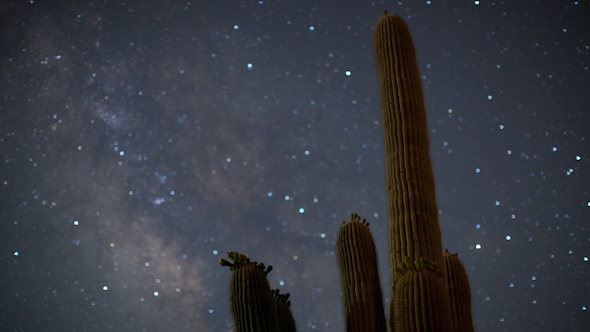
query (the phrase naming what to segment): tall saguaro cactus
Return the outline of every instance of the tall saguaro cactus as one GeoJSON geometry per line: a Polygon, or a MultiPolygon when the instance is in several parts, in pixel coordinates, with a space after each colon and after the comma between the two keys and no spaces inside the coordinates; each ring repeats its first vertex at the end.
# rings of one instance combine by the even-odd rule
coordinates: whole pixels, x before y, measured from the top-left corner
{"type": "MultiPolygon", "coordinates": [[[[384,14],[376,24],[374,35],[374,55],[377,68],[380,90],[385,154],[386,158],[386,187],[388,195],[388,209],[390,225],[389,236],[389,254],[392,268],[397,266],[406,256],[416,258],[425,257],[443,267],[441,234],[438,222],[433,172],[431,167],[425,110],[415,50],[409,30],[405,22],[398,15],[384,14]]],[[[392,270],[391,280],[395,280],[395,274],[392,270]]]]}
{"type": "MultiPolygon", "coordinates": [[[[450,331],[473,332],[469,283],[463,266],[455,254],[442,253],[441,234],[438,222],[433,173],[430,160],[426,116],[415,50],[407,25],[399,16],[385,14],[376,23],[374,37],[374,53],[379,79],[386,161],[386,187],[388,196],[389,228],[389,253],[391,273],[391,300],[389,320],[389,332],[450,331]]],[[[343,222],[338,235],[337,250],[342,289],[346,332],[386,332],[386,325],[374,243],[367,222],[354,213],[349,222],[343,222]]],[[[271,292],[265,277],[268,272],[262,264],[250,263],[248,257],[231,252],[227,255],[234,263],[221,259],[220,264],[229,266],[234,273],[231,280],[231,305],[237,331],[295,331],[295,325],[288,307],[288,295],[282,296],[276,291],[271,292]]]]}
{"type": "Polygon", "coordinates": [[[374,35],[374,54],[379,80],[386,161],[386,187],[388,196],[389,230],[389,256],[391,268],[392,302],[390,309],[390,328],[407,331],[453,331],[453,320],[449,319],[451,314],[449,293],[445,282],[444,273],[436,274],[424,268],[423,264],[416,263],[416,269],[412,269],[405,275],[395,273],[395,267],[403,266],[405,257],[422,262],[426,259],[432,266],[444,268],[441,239],[436,202],[434,180],[430,159],[426,116],[416,55],[410,32],[405,22],[398,16],[385,13],[376,24],[374,35]],[[429,303],[434,296],[437,300],[436,304],[429,303]]]}

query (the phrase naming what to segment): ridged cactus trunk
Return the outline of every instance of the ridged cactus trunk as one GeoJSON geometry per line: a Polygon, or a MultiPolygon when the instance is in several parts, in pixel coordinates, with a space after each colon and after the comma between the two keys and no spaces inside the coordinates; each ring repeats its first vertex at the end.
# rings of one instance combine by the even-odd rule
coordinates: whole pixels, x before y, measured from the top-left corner
{"type": "Polygon", "coordinates": [[[290,309],[289,293],[285,294],[280,294],[279,288],[275,290],[271,291],[276,304],[279,322],[279,331],[284,332],[296,332],[296,325],[290,309]]]}
{"type": "MultiPolygon", "coordinates": [[[[388,210],[390,223],[389,238],[389,252],[392,269],[402,262],[405,257],[421,258],[425,257],[443,267],[441,236],[437,215],[434,180],[429,153],[429,147],[425,109],[415,50],[409,30],[405,22],[398,15],[384,14],[376,24],[374,35],[374,54],[377,67],[380,90],[385,154],[386,158],[386,187],[388,195],[388,210]]],[[[392,270],[391,280],[395,280],[395,274],[392,270]]]]}
{"type": "Polygon", "coordinates": [[[347,332],[386,332],[387,328],[384,311],[375,247],[373,239],[369,229],[369,224],[365,219],[361,222],[360,217],[354,213],[349,221],[343,223],[339,231],[336,245],[343,297],[344,316],[347,332]]]}
{"type": "Polygon", "coordinates": [[[412,261],[423,258],[444,270],[440,227],[439,229],[434,181],[430,159],[426,116],[416,55],[410,32],[405,22],[398,16],[385,13],[376,24],[374,35],[374,54],[377,68],[380,91],[386,164],[386,188],[388,196],[389,230],[389,255],[391,268],[392,296],[392,304],[390,308],[390,326],[392,330],[396,327],[402,331],[453,331],[450,321],[437,321],[417,314],[424,313],[437,317],[450,316],[450,301],[444,277],[423,271],[422,266],[412,270],[410,274],[415,276],[399,285],[401,275],[395,273],[395,269],[407,257],[412,261]],[[400,306],[429,306],[427,311],[410,308],[407,317],[400,306]],[[429,304],[431,294],[437,294],[436,305],[429,304]],[[408,320],[413,321],[408,326],[408,320]]]}
{"type": "Polygon", "coordinates": [[[416,260],[411,264],[407,256],[405,261],[399,264],[395,270],[398,278],[395,284],[392,301],[393,319],[391,319],[392,331],[416,332],[421,331],[456,331],[453,327],[453,318],[450,314],[449,306],[447,293],[444,291],[446,287],[443,273],[436,264],[424,258],[416,260]]]}
{"type": "Polygon", "coordinates": [[[258,264],[255,262],[251,262],[247,256],[236,252],[229,252],[228,257],[232,261],[230,262],[224,259],[220,259],[221,266],[230,266],[230,270],[233,271],[230,281],[230,309],[235,322],[236,332],[273,332],[280,331],[279,326],[279,319],[277,309],[277,304],[269,285],[266,276],[272,267],[265,268],[264,264],[258,264]]]}
{"type": "Polygon", "coordinates": [[[474,330],[472,321],[471,304],[471,293],[467,274],[463,265],[459,259],[457,253],[452,254],[445,249],[445,253],[444,257],[445,261],[445,268],[447,272],[447,283],[450,295],[452,316],[454,320],[454,326],[456,326],[456,331],[461,332],[473,332],[474,330]]]}

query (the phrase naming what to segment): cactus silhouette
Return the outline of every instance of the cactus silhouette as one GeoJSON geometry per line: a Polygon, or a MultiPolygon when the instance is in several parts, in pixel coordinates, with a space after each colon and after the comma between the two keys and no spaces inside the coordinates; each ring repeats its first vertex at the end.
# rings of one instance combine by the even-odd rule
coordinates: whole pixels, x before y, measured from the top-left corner
{"type": "Polygon", "coordinates": [[[460,261],[457,253],[452,254],[447,250],[445,248],[444,260],[445,258],[445,267],[447,274],[447,284],[449,289],[450,295],[452,315],[454,321],[453,325],[455,326],[457,331],[472,332],[474,331],[471,312],[471,296],[468,279],[464,266],[460,261]]]}
{"type": "Polygon", "coordinates": [[[279,289],[271,291],[277,307],[277,311],[279,322],[279,331],[286,332],[296,332],[296,326],[290,308],[289,293],[281,294],[279,289]]]}
{"type": "Polygon", "coordinates": [[[348,331],[363,331],[367,332],[380,331],[386,331],[386,327],[381,287],[380,285],[375,247],[366,218],[361,223],[359,215],[354,213],[349,221],[343,223],[340,228],[336,243],[338,263],[340,272],[343,297],[344,317],[348,331]]]}
{"type": "MultiPolygon", "coordinates": [[[[374,27],[374,53],[380,89],[386,168],[386,188],[388,196],[389,238],[389,255],[391,271],[391,300],[388,325],[390,331],[449,331],[472,332],[471,296],[466,272],[456,254],[442,253],[442,243],[437,211],[433,173],[431,167],[425,109],[415,50],[408,27],[400,17],[385,12],[374,27]]],[[[366,221],[354,214],[340,228],[337,241],[337,255],[341,281],[346,332],[358,332],[387,331],[374,242],[366,221]]],[[[265,277],[268,272],[263,264],[251,263],[246,256],[231,251],[228,255],[233,264],[222,258],[219,264],[229,266],[233,272],[230,290],[231,307],[237,331],[295,331],[295,324],[289,311],[285,313],[283,305],[288,309],[287,295],[281,296],[276,290],[271,292],[265,277]]]]}
{"type": "Polygon", "coordinates": [[[236,332],[256,331],[273,332],[279,331],[279,320],[277,310],[277,304],[270,289],[266,276],[272,269],[272,265],[265,269],[264,263],[250,262],[250,258],[245,255],[234,252],[229,252],[228,257],[231,262],[221,258],[219,262],[222,266],[230,266],[230,270],[233,271],[230,281],[230,302],[231,312],[236,324],[236,332]]]}
{"type": "MultiPolygon", "coordinates": [[[[433,173],[430,160],[426,118],[416,55],[408,27],[402,19],[395,15],[384,14],[376,24],[374,35],[374,52],[379,81],[383,124],[384,146],[386,158],[386,187],[388,194],[388,209],[390,225],[389,234],[389,254],[391,266],[395,267],[407,256],[416,258],[425,257],[443,267],[441,236],[437,218],[437,211],[433,173]]],[[[396,277],[392,270],[391,277],[394,281],[396,277]]]]}
{"type": "Polygon", "coordinates": [[[429,267],[436,266],[444,269],[444,263],[435,194],[434,179],[430,160],[426,117],[416,55],[410,32],[406,24],[399,16],[384,13],[375,26],[374,39],[374,53],[379,82],[383,123],[384,146],[386,158],[386,187],[388,196],[389,230],[389,253],[392,287],[389,325],[391,330],[412,331],[454,331],[453,320],[442,318],[451,316],[449,292],[443,273],[435,273],[421,264],[410,267],[408,261],[418,260],[422,262],[427,261],[429,267]],[[410,270],[404,274],[396,273],[402,266],[410,270]]]}

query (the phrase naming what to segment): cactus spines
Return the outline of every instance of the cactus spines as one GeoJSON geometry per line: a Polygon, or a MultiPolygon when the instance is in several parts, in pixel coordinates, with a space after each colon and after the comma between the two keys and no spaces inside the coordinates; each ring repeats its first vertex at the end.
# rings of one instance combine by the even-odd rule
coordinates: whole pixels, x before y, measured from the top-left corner
{"type": "Polygon", "coordinates": [[[265,263],[250,262],[250,258],[243,254],[239,254],[239,252],[231,251],[226,254],[231,261],[231,262],[223,258],[220,258],[219,263],[222,266],[229,266],[231,271],[233,271],[241,266],[247,264],[251,264],[259,268],[267,275],[273,268],[270,264],[267,268],[264,264],[265,263]]]}
{"type": "Polygon", "coordinates": [[[448,294],[444,289],[445,281],[443,272],[438,268],[437,264],[424,257],[415,260],[412,265],[409,258],[405,257],[398,265],[395,272],[399,274],[399,278],[395,285],[395,291],[392,299],[393,315],[390,319],[393,331],[454,331],[448,303],[448,294]]]}
{"type": "Polygon", "coordinates": [[[343,294],[344,317],[347,331],[387,331],[386,325],[376,255],[375,246],[365,218],[362,222],[358,214],[351,214],[351,219],[343,224],[340,228],[336,246],[343,294]]]}
{"type": "Polygon", "coordinates": [[[269,286],[266,276],[272,268],[270,265],[267,269],[262,263],[250,262],[250,258],[245,255],[234,252],[228,252],[228,257],[231,261],[220,259],[220,265],[225,266],[230,266],[230,270],[233,271],[230,281],[230,308],[235,324],[237,332],[260,332],[265,331],[272,332],[279,331],[279,322],[277,312],[277,307],[269,286]]]}
{"type": "Polygon", "coordinates": [[[281,294],[279,289],[278,289],[270,291],[271,292],[276,303],[279,322],[279,327],[281,332],[296,332],[296,326],[290,308],[290,303],[289,299],[290,295],[289,293],[281,294]]]}
{"type": "MultiPolygon", "coordinates": [[[[389,244],[390,266],[394,269],[405,256],[414,257],[425,257],[443,267],[441,235],[438,223],[433,173],[431,167],[426,119],[422,91],[414,45],[407,25],[399,16],[391,14],[383,14],[375,26],[374,39],[374,53],[379,80],[386,161],[386,189],[388,193],[388,208],[390,225],[389,236],[389,244]]],[[[391,281],[395,282],[396,275],[392,270],[391,281]]]]}
{"type": "Polygon", "coordinates": [[[452,254],[446,249],[445,250],[444,258],[447,275],[447,283],[449,290],[451,305],[452,315],[455,321],[456,331],[461,332],[474,332],[471,309],[471,295],[468,277],[464,267],[458,257],[458,253],[452,254]]]}

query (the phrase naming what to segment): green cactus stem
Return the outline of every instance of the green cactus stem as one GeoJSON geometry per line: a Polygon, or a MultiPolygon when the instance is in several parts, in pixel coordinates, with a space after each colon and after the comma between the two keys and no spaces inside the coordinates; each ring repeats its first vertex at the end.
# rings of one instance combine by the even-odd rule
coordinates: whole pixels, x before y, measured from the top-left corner
{"type": "Polygon", "coordinates": [[[393,331],[415,332],[413,331],[439,331],[449,332],[454,331],[448,297],[445,287],[444,273],[438,268],[437,264],[424,257],[416,260],[411,265],[409,257],[405,257],[395,269],[395,273],[399,275],[398,280],[395,285],[394,298],[392,299],[394,311],[391,318],[393,331]]]}
{"type": "Polygon", "coordinates": [[[379,277],[375,247],[366,219],[362,221],[358,214],[351,215],[351,219],[343,224],[340,228],[336,246],[343,296],[344,316],[347,331],[361,331],[365,332],[380,331],[387,331],[379,277]]]}
{"type": "Polygon", "coordinates": [[[279,288],[271,291],[277,307],[277,311],[278,315],[280,331],[283,332],[296,332],[296,327],[295,322],[290,309],[289,293],[284,294],[280,294],[279,288]]]}
{"type": "MultiPolygon", "coordinates": [[[[416,53],[408,27],[401,17],[384,12],[376,24],[374,30],[374,54],[379,81],[386,163],[386,188],[388,195],[389,237],[389,256],[391,269],[392,299],[398,298],[396,293],[398,278],[397,268],[403,261],[403,257],[423,257],[443,267],[441,235],[438,219],[433,174],[430,161],[428,136],[425,111],[416,53]]],[[[390,309],[390,328],[394,329],[392,317],[401,309],[395,307],[393,300],[390,309]]],[[[448,301],[448,292],[444,289],[445,294],[448,301]]]]}
{"type": "MultiPolygon", "coordinates": [[[[433,172],[431,167],[425,109],[415,50],[409,30],[405,22],[398,15],[384,14],[375,25],[374,34],[374,54],[378,73],[383,121],[384,146],[386,158],[386,187],[388,194],[388,208],[390,225],[389,236],[389,244],[390,266],[397,266],[405,256],[414,257],[425,257],[443,267],[441,236],[438,221],[433,172]]],[[[396,277],[392,270],[391,276],[393,283],[396,277]]]]}
{"type": "Polygon", "coordinates": [[[464,267],[458,257],[458,253],[452,254],[446,249],[445,250],[444,258],[447,275],[447,283],[449,290],[452,314],[454,321],[455,330],[459,332],[473,332],[474,330],[471,309],[471,295],[468,277],[464,267]]]}
{"type": "Polygon", "coordinates": [[[266,276],[272,269],[271,265],[267,268],[261,263],[253,262],[245,255],[234,252],[228,252],[228,257],[232,262],[222,258],[219,262],[221,266],[229,266],[231,271],[233,271],[230,281],[230,309],[235,322],[236,332],[274,332],[279,331],[279,323],[277,311],[277,306],[270,289],[266,276]]]}

